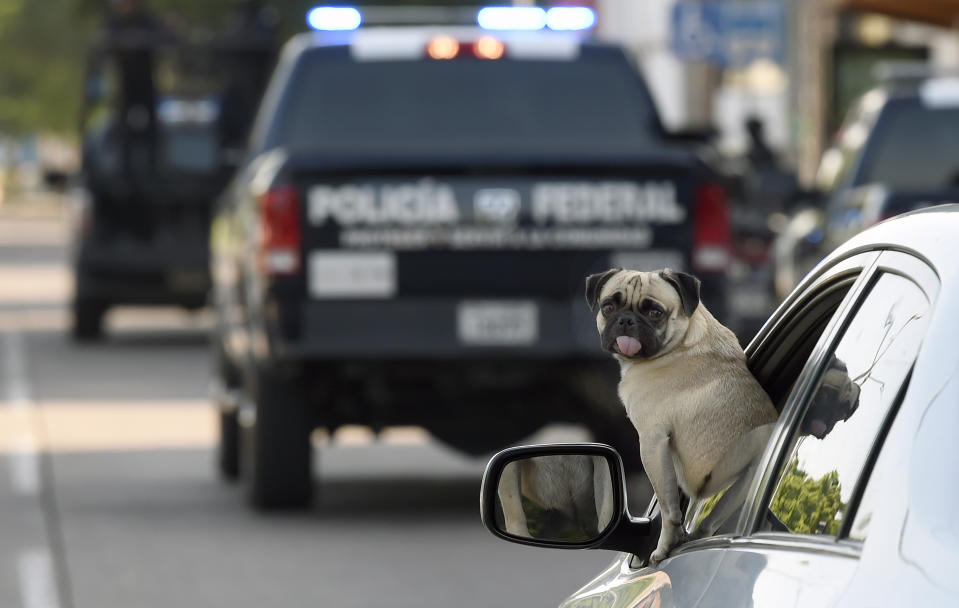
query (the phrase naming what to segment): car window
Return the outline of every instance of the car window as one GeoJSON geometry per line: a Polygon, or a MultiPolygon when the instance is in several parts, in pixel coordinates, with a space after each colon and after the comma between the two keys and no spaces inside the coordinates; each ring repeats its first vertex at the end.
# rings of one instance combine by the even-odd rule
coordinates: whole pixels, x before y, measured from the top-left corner
{"type": "Polygon", "coordinates": [[[577,153],[644,150],[656,138],[654,109],[642,81],[624,57],[581,57],[575,61],[530,60],[382,61],[357,62],[314,53],[304,58],[291,81],[284,105],[277,113],[270,144],[307,152],[381,154],[385,151],[404,156],[467,150],[478,154],[502,151],[577,153]]]}
{"type": "MultiPolygon", "coordinates": [[[[816,387],[805,402],[803,416],[788,444],[789,450],[778,475],[775,489],[768,503],[762,530],[833,536],[838,534],[877,449],[884,428],[912,367],[928,322],[930,303],[923,291],[913,282],[895,273],[881,274],[855,312],[833,352],[827,358],[816,387]]],[[[869,522],[860,521],[855,527],[855,538],[865,538],[869,522]]]]}
{"type": "Polygon", "coordinates": [[[916,99],[890,101],[876,125],[872,148],[865,159],[860,183],[882,183],[893,189],[939,189],[959,186],[959,170],[955,160],[959,155],[959,107],[926,107],[916,99]]]}
{"type": "MultiPolygon", "coordinates": [[[[834,274],[808,291],[786,317],[770,338],[757,348],[749,362],[751,370],[770,397],[777,411],[781,410],[820,337],[855,283],[867,258],[847,260],[834,269],[834,274]]],[[[724,492],[689,505],[684,525],[689,533],[693,531],[712,510],[724,492]]],[[[730,516],[718,530],[718,535],[733,532],[738,522],[738,516],[730,516]]]]}

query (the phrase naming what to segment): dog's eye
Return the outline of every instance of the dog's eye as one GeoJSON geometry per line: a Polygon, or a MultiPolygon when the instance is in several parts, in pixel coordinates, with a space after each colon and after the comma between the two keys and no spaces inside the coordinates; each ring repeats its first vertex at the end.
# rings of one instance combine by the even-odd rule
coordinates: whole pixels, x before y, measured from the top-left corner
{"type": "Polygon", "coordinates": [[[664,313],[663,311],[657,308],[651,308],[647,313],[648,316],[653,319],[658,319],[662,317],[664,313]]]}
{"type": "Polygon", "coordinates": [[[608,315],[615,311],[615,305],[611,302],[605,302],[601,307],[601,311],[604,315],[608,315]]]}

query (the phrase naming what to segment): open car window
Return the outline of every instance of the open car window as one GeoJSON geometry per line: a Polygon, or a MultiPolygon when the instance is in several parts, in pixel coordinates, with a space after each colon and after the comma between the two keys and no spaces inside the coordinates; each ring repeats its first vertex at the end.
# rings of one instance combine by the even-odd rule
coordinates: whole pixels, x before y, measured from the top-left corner
{"type": "MultiPolygon", "coordinates": [[[[759,337],[760,344],[752,344],[747,351],[750,368],[769,395],[778,412],[782,410],[826,329],[847,300],[857,282],[875,259],[874,254],[864,254],[839,263],[810,286],[792,302],[774,324],[772,329],[759,337]]],[[[692,531],[710,512],[723,493],[688,506],[685,524],[687,531],[692,531]]],[[[720,535],[735,532],[740,519],[734,514],[716,532],[720,535]]]]}
{"type": "MultiPolygon", "coordinates": [[[[825,358],[814,389],[804,401],[799,422],[791,432],[785,456],[780,465],[773,492],[765,505],[765,518],[759,523],[759,530],[800,534],[838,536],[847,516],[852,515],[856,496],[866,484],[870,462],[874,457],[917,354],[927,326],[931,304],[923,290],[910,279],[888,272],[879,274],[851,317],[834,350],[825,358]]],[[[864,539],[868,527],[861,522],[856,528],[856,536],[864,539]]]]}

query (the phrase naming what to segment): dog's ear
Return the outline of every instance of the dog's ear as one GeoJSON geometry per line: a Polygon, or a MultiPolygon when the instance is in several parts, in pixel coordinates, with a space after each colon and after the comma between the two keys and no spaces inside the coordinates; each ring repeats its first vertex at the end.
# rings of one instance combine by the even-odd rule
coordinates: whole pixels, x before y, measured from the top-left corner
{"type": "Polygon", "coordinates": [[[621,268],[612,268],[604,272],[590,275],[586,278],[586,298],[590,311],[594,311],[598,302],[602,289],[606,282],[614,275],[622,270],[621,268]]]}
{"type": "Polygon", "coordinates": [[[687,317],[691,317],[698,306],[700,301],[700,281],[695,277],[687,273],[679,272],[667,268],[660,272],[660,276],[674,287],[679,295],[684,312],[687,317]]]}

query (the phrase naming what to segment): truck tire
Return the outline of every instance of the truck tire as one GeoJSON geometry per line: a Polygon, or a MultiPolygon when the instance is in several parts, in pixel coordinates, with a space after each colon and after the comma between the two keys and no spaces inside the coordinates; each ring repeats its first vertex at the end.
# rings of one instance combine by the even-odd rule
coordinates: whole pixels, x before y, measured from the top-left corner
{"type": "Polygon", "coordinates": [[[255,406],[255,415],[248,418],[240,412],[242,451],[242,473],[248,485],[248,500],[253,507],[264,510],[306,508],[311,504],[313,491],[311,433],[313,429],[302,380],[297,374],[281,371],[271,367],[258,368],[248,383],[247,391],[255,406]]]}
{"type": "Polygon", "coordinates": [[[219,420],[219,439],[217,453],[217,469],[221,477],[228,481],[236,481],[240,474],[240,451],[239,400],[242,394],[236,374],[226,357],[218,336],[214,335],[211,341],[211,362],[214,404],[217,409],[219,420]]]}
{"type": "Polygon", "coordinates": [[[219,412],[220,430],[217,459],[218,470],[221,477],[227,481],[237,481],[240,474],[240,430],[237,409],[225,410],[221,408],[219,412]]]}
{"type": "Polygon", "coordinates": [[[103,318],[107,309],[106,304],[97,300],[85,298],[75,298],[72,304],[73,314],[72,337],[76,342],[91,342],[101,339],[103,334],[103,318]]]}

